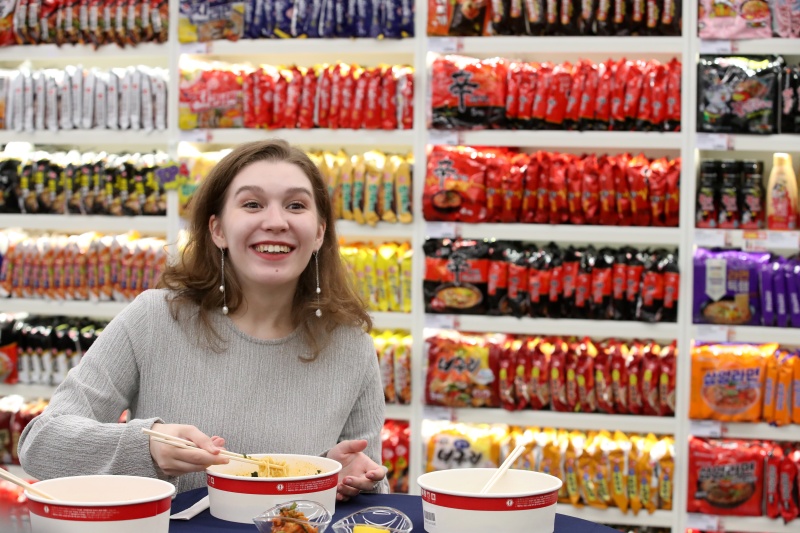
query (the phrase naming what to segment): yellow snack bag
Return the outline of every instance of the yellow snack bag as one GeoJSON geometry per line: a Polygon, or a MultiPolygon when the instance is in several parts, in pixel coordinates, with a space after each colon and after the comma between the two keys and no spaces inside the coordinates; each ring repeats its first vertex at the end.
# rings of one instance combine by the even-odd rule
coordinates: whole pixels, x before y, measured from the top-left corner
{"type": "Polygon", "coordinates": [[[378,310],[378,283],[375,256],[374,250],[366,246],[361,246],[358,252],[358,269],[359,273],[363,272],[364,294],[366,299],[367,305],[370,310],[378,310]]]}
{"type": "Polygon", "coordinates": [[[410,154],[399,162],[395,174],[395,203],[397,216],[400,223],[409,224],[413,221],[412,208],[412,196],[413,192],[412,185],[413,154],[410,154]]]}
{"type": "Polygon", "coordinates": [[[764,395],[762,407],[762,417],[764,422],[771,423],[775,421],[775,410],[776,392],[778,377],[778,362],[777,357],[773,356],[766,359],[766,372],[764,390],[764,395]]]}
{"type": "Polygon", "coordinates": [[[367,224],[374,227],[380,219],[381,209],[382,184],[381,184],[386,164],[386,159],[385,155],[377,151],[371,151],[364,154],[365,167],[366,169],[363,211],[364,218],[367,224]]]}
{"type": "Polygon", "coordinates": [[[593,450],[591,451],[594,461],[594,467],[595,471],[594,480],[598,497],[604,509],[612,504],[613,500],[611,492],[611,468],[609,458],[609,452],[614,447],[610,434],[605,430],[598,433],[594,440],[593,450]]]}
{"type": "Polygon", "coordinates": [[[536,469],[536,455],[534,451],[536,447],[536,443],[534,438],[539,429],[536,428],[524,428],[518,436],[516,444],[525,446],[525,450],[513,467],[524,470],[535,471],[536,469]]]}
{"type": "Polygon", "coordinates": [[[397,402],[397,397],[395,385],[394,374],[395,360],[394,362],[395,346],[391,341],[392,331],[387,331],[382,334],[377,336],[373,336],[373,339],[378,357],[379,362],[379,366],[384,393],[385,403],[389,404],[393,404],[397,402]]]}
{"type": "Polygon", "coordinates": [[[798,358],[788,353],[783,353],[778,363],[778,376],[776,390],[775,413],[775,419],[774,423],[778,426],[790,424],[792,420],[791,404],[792,398],[792,384],[794,376],[794,367],[798,358]]]}
{"type": "Polygon", "coordinates": [[[396,175],[399,167],[403,160],[401,156],[393,155],[387,158],[383,174],[379,204],[379,211],[381,215],[381,219],[386,222],[393,223],[397,223],[396,204],[396,175]]]}
{"type": "Polygon", "coordinates": [[[658,491],[659,509],[672,510],[674,469],[674,439],[665,436],[654,448],[651,454],[656,462],[658,470],[658,491]]]}
{"type": "Polygon", "coordinates": [[[597,473],[595,460],[593,455],[585,449],[578,459],[578,465],[580,481],[581,493],[584,503],[591,507],[602,509],[606,509],[607,505],[601,500],[596,482],[597,473]]]}
{"type": "Polygon", "coordinates": [[[377,263],[379,272],[379,280],[382,272],[383,285],[383,289],[385,296],[385,311],[399,312],[401,309],[401,291],[400,264],[398,258],[399,246],[394,243],[385,243],[379,247],[378,252],[377,263]]]}
{"type": "Polygon", "coordinates": [[[325,177],[328,190],[331,201],[332,215],[333,219],[337,220],[342,218],[342,199],[340,177],[341,168],[338,163],[338,159],[335,154],[326,151],[322,155],[322,162],[321,169],[324,169],[323,176],[325,177]]]}
{"type": "Polygon", "coordinates": [[[408,243],[404,243],[398,251],[398,256],[400,260],[401,299],[402,305],[400,311],[404,313],[411,313],[412,292],[413,288],[412,260],[413,251],[408,243]]]}
{"type": "Polygon", "coordinates": [[[626,477],[629,507],[635,516],[642,508],[642,502],[638,484],[639,476],[639,452],[642,442],[642,437],[636,436],[630,436],[630,447],[628,452],[626,477]]]}
{"type": "Polygon", "coordinates": [[[617,507],[619,507],[622,513],[627,513],[629,503],[627,481],[627,477],[628,467],[627,463],[630,443],[625,436],[625,442],[620,442],[615,436],[615,441],[616,447],[612,448],[608,453],[611,476],[611,497],[617,507]]]}
{"type": "Polygon", "coordinates": [[[357,246],[349,245],[340,245],[340,253],[347,267],[354,286],[357,292],[365,302],[367,301],[364,276],[362,266],[359,260],[359,249],[357,246]]]}
{"type": "Polygon", "coordinates": [[[365,224],[366,220],[364,214],[364,206],[366,183],[366,173],[367,175],[366,163],[363,155],[353,155],[351,159],[352,163],[352,208],[353,220],[360,224],[365,224]]]}
{"type": "Polygon", "coordinates": [[[638,474],[640,478],[638,482],[641,501],[642,506],[651,514],[655,511],[658,505],[658,478],[655,471],[656,463],[651,456],[651,451],[658,441],[653,434],[648,434],[645,438],[640,441],[641,445],[638,458],[639,464],[638,474]]]}
{"type": "Polygon", "coordinates": [[[339,177],[341,185],[342,218],[346,220],[354,220],[352,200],[353,200],[353,189],[354,183],[352,159],[342,152],[337,153],[337,161],[339,168],[339,177]]]}
{"type": "Polygon", "coordinates": [[[578,458],[582,452],[585,441],[585,435],[579,432],[573,432],[569,434],[566,452],[564,459],[564,471],[565,481],[570,502],[575,506],[582,506],[581,497],[581,480],[579,474],[578,458]]]}
{"type": "Polygon", "coordinates": [[[539,471],[556,477],[562,480],[563,484],[559,491],[558,501],[569,503],[570,499],[567,490],[562,462],[562,451],[561,449],[562,443],[566,452],[567,438],[559,439],[554,430],[546,430],[542,435],[542,458],[539,467],[539,471]]]}
{"type": "Polygon", "coordinates": [[[496,438],[490,431],[490,427],[486,424],[475,427],[470,427],[459,425],[438,433],[431,438],[428,448],[428,471],[440,470],[456,468],[495,468],[499,466],[499,447],[496,438]]]}
{"type": "Polygon", "coordinates": [[[412,340],[409,335],[397,335],[395,350],[394,365],[394,372],[395,386],[397,393],[398,403],[405,405],[410,404],[412,399],[411,392],[411,354],[412,340]]]}

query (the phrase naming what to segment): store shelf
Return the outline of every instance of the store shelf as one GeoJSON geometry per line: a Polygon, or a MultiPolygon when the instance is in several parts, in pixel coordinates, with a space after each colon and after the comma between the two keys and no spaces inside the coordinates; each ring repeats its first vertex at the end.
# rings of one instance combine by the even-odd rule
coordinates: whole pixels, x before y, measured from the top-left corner
{"type": "Polygon", "coordinates": [[[149,133],[142,131],[120,130],[60,130],[55,132],[47,131],[25,132],[17,132],[10,130],[0,130],[0,144],[6,144],[10,142],[26,142],[38,145],[50,145],[71,146],[85,148],[89,147],[118,145],[131,149],[159,149],[166,150],[170,139],[168,133],[156,131],[149,133]]]}
{"type": "Polygon", "coordinates": [[[281,129],[277,130],[255,129],[232,129],[216,129],[182,130],[180,134],[180,141],[185,142],[203,144],[235,145],[247,142],[276,138],[284,139],[290,143],[307,147],[322,146],[338,146],[359,147],[367,146],[372,148],[385,147],[403,147],[410,148],[415,140],[413,130],[363,130],[341,129],[337,130],[323,129],[281,129]]]}
{"type": "Polygon", "coordinates": [[[430,144],[458,144],[484,146],[507,146],[549,149],[580,148],[631,150],[648,149],[677,150],[681,148],[682,138],[680,133],[664,132],[562,131],[493,130],[453,132],[447,131],[429,130],[430,144]]]}
{"type": "Polygon", "coordinates": [[[791,254],[796,253],[800,245],[800,231],[766,231],[706,229],[694,229],[694,244],[705,247],[735,247],[747,250],[766,250],[791,254]]]}
{"type": "Polygon", "coordinates": [[[33,61],[59,59],[59,60],[70,59],[121,58],[165,58],[169,52],[169,46],[165,43],[142,43],[135,47],[120,48],[115,45],[100,46],[97,50],[91,45],[67,45],[59,47],[55,44],[0,47],[0,61],[13,61],[20,62],[24,59],[33,61]]]}
{"type": "Polygon", "coordinates": [[[617,508],[610,508],[603,510],[586,507],[579,508],[566,504],[557,504],[556,512],[560,514],[575,517],[595,523],[606,524],[670,528],[673,524],[673,511],[658,510],[651,514],[644,510],[635,515],[631,512],[627,513],[623,513],[617,508]]]}
{"type": "Polygon", "coordinates": [[[701,54],[712,53],[719,55],[732,53],[741,54],[759,54],[770,55],[774,54],[795,55],[800,55],[800,39],[768,38],[770,39],[724,40],[703,40],[699,42],[699,49],[701,54]]]}
{"type": "Polygon", "coordinates": [[[0,299],[0,305],[3,311],[13,313],[28,313],[36,315],[57,316],[83,316],[104,319],[111,319],[126,307],[128,303],[116,302],[101,302],[97,303],[86,301],[56,301],[40,299],[0,299]]]}
{"type": "Polygon", "coordinates": [[[720,342],[772,343],[778,343],[784,346],[800,346],[800,328],[783,328],[756,326],[731,326],[709,325],[694,325],[692,334],[695,341],[720,342]]]}
{"type": "Polygon", "coordinates": [[[618,430],[628,433],[654,433],[660,435],[675,434],[676,422],[673,417],[640,416],[632,415],[610,415],[602,413],[577,413],[527,410],[517,411],[510,411],[503,409],[460,408],[452,410],[451,420],[466,423],[501,423],[515,425],[559,428],[557,429],[594,430],[618,430]]]}
{"type": "Polygon", "coordinates": [[[56,386],[44,385],[10,384],[0,383],[0,397],[15,394],[21,396],[27,400],[31,400],[41,398],[49,399],[56,390],[56,386]]]}
{"type": "Polygon", "coordinates": [[[625,339],[634,338],[645,338],[661,340],[672,340],[677,338],[679,328],[676,323],[660,323],[654,324],[630,321],[610,321],[567,319],[522,318],[473,315],[444,315],[426,314],[426,327],[479,332],[496,332],[514,334],[581,336],[588,336],[596,338],[616,337],[625,339]]]}
{"type": "Polygon", "coordinates": [[[386,404],[385,409],[385,419],[408,421],[411,420],[412,406],[410,405],[386,404]]]}
{"type": "Polygon", "coordinates": [[[756,135],[727,134],[703,133],[697,132],[697,148],[701,150],[728,151],[757,151],[770,152],[795,152],[800,151],[800,134],[756,135]]]}
{"type": "Polygon", "coordinates": [[[345,220],[336,220],[336,226],[337,236],[349,240],[366,240],[376,242],[384,242],[388,240],[410,240],[413,235],[414,227],[410,224],[406,224],[379,222],[375,227],[345,220]]]}
{"type": "Polygon", "coordinates": [[[597,37],[593,36],[573,37],[545,36],[547,37],[498,36],[496,37],[471,37],[429,38],[429,49],[433,51],[446,52],[456,52],[466,55],[500,55],[513,58],[520,54],[533,53],[546,53],[551,55],[560,53],[575,54],[599,53],[606,54],[630,53],[634,51],[638,54],[682,54],[683,44],[681,37],[597,37]]]}
{"type": "Polygon", "coordinates": [[[797,533],[798,529],[797,521],[786,524],[780,519],[772,519],[765,517],[721,517],[719,519],[719,526],[718,531],[735,531],[741,533],[797,533]]]}
{"type": "Polygon", "coordinates": [[[374,329],[392,329],[411,330],[413,322],[411,313],[374,312],[370,312],[374,329]]]}
{"type": "Polygon", "coordinates": [[[674,228],[595,226],[548,225],[525,224],[458,224],[456,228],[456,235],[466,238],[483,238],[492,237],[497,239],[545,242],[550,241],[581,244],[591,243],[608,244],[623,244],[672,245],[677,246],[680,241],[680,229],[674,228]]]}
{"type": "Polygon", "coordinates": [[[242,56],[300,54],[306,54],[333,53],[345,55],[355,55],[370,54],[374,55],[393,54],[414,54],[414,39],[356,39],[338,38],[334,39],[244,39],[237,41],[220,40],[206,43],[189,43],[180,45],[180,53],[188,55],[229,55],[242,56]]]}
{"type": "Polygon", "coordinates": [[[727,438],[754,439],[760,439],[780,441],[800,442],[800,426],[796,425],[791,425],[780,427],[773,426],[765,423],[722,423],[722,435],[727,438]]]}
{"type": "Polygon", "coordinates": [[[93,215],[40,215],[0,214],[0,228],[21,228],[27,230],[52,231],[74,234],[92,231],[98,231],[109,234],[116,233],[124,233],[131,230],[150,235],[165,235],[167,220],[165,216],[142,217],[120,217],[93,215]]]}

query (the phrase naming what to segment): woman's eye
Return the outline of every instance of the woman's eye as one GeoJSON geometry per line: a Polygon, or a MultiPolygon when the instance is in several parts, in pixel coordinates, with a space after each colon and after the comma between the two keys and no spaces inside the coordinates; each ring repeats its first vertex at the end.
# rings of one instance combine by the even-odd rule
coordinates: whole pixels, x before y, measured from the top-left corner
{"type": "Polygon", "coordinates": [[[301,202],[293,202],[288,205],[289,210],[290,209],[295,210],[305,209],[307,207],[301,202]]]}
{"type": "Polygon", "coordinates": [[[252,201],[248,201],[244,202],[242,206],[247,209],[257,209],[261,206],[258,202],[251,200],[252,201]]]}

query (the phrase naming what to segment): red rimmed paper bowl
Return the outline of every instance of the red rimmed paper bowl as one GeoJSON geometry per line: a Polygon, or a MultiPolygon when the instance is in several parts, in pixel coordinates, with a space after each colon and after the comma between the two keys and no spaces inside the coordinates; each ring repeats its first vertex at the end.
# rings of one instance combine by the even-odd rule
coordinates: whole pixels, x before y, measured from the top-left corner
{"type": "Polygon", "coordinates": [[[170,508],[175,488],[171,483],[157,479],[133,476],[93,475],[50,479],[36,483],[37,487],[53,496],[56,500],[48,500],[26,491],[30,516],[32,533],[101,533],[111,531],[118,533],[139,533],[143,531],[158,533],[168,533],[170,508]]]}
{"type": "Polygon", "coordinates": [[[523,533],[553,533],[558,492],[563,482],[554,476],[530,471],[509,469],[487,494],[479,494],[481,489],[497,469],[476,469],[460,469],[439,471],[423,474],[417,479],[421,489],[425,531],[429,533],[484,533],[488,531],[511,531],[523,533]]]}
{"type": "Polygon", "coordinates": [[[252,524],[253,518],[275,506],[292,500],[308,500],[318,502],[326,508],[332,516],[335,511],[336,489],[338,482],[338,474],[342,467],[340,463],[331,459],[315,456],[291,454],[254,454],[249,456],[255,459],[267,456],[287,463],[289,476],[277,478],[250,477],[250,473],[258,468],[233,460],[225,465],[216,465],[206,469],[210,508],[210,512],[214,517],[228,521],[252,524]]]}

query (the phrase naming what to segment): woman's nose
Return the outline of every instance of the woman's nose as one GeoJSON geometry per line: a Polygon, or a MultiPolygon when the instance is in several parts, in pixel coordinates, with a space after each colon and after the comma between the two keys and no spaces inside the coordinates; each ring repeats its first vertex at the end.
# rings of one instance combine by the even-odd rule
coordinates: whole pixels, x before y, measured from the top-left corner
{"type": "Polygon", "coordinates": [[[280,205],[272,204],[263,210],[262,228],[266,230],[277,231],[284,230],[289,226],[286,218],[286,214],[280,205]]]}

